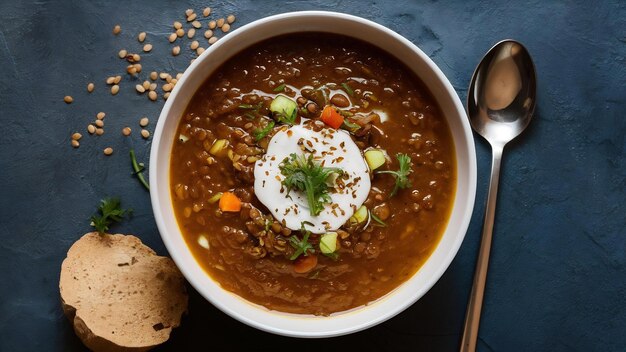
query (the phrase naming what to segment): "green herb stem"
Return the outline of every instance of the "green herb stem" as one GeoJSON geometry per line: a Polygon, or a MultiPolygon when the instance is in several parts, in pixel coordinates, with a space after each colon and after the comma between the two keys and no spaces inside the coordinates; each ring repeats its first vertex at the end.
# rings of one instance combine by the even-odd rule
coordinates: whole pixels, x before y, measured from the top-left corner
{"type": "Polygon", "coordinates": [[[130,151],[130,155],[132,166],[134,171],[133,175],[134,174],[145,188],[149,191],[150,191],[150,187],[143,174],[144,168],[143,164],[140,165],[137,161],[136,158],[133,148],[130,151]]]}

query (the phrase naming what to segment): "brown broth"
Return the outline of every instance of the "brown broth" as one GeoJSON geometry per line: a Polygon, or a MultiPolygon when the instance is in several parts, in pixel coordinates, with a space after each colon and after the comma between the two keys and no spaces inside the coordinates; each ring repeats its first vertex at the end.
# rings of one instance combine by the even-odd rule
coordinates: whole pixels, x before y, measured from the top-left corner
{"type": "MultiPolygon", "coordinates": [[[[196,259],[206,272],[224,288],[250,301],[278,311],[307,314],[326,315],[364,305],[388,293],[415,274],[436,247],[448,222],[456,187],[456,166],[453,141],[445,119],[428,89],[407,67],[384,51],[353,38],[321,33],[297,33],[261,42],[236,54],[207,79],[192,98],[177,130],[190,139],[184,143],[176,140],[172,149],[170,174],[173,206],[181,232],[196,259]],[[249,116],[252,110],[239,107],[262,105],[251,115],[269,116],[268,105],[277,94],[287,95],[295,100],[303,95],[302,89],[321,86],[331,87],[329,97],[341,92],[352,104],[344,109],[365,117],[375,110],[379,116],[387,115],[386,121],[376,118],[371,122],[366,136],[352,136],[363,149],[374,146],[386,150],[393,161],[382,168],[397,171],[396,153],[407,153],[412,159],[411,187],[401,190],[393,197],[388,197],[395,183],[391,175],[374,175],[372,189],[365,204],[383,219],[387,227],[374,226],[375,222],[365,229],[344,229],[348,236],[340,241],[339,255],[337,261],[319,254],[316,269],[304,274],[295,273],[289,256],[295,251],[288,243],[289,236],[300,236],[297,230],[289,234],[275,221],[266,232],[253,221],[272,216],[254,195],[252,175],[255,157],[261,157],[268,139],[255,143],[252,135],[268,121],[267,117],[249,116]],[[233,190],[245,203],[240,213],[221,213],[216,203],[207,202],[215,193],[233,190]],[[233,161],[226,155],[214,157],[208,152],[215,139],[228,139],[233,155],[245,155],[242,159],[233,161]],[[206,236],[211,247],[207,250],[198,244],[198,235],[206,236]],[[285,89],[277,93],[283,83],[285,89]]],[[[301,112],[301,117],[317,119],[322,105],[315,113],[301,112]]],[[[299,99],[304,112],[313,99],[299,99]]],[[[312,235],[312,244],[319,242],[319,236],[312,235]]]]}

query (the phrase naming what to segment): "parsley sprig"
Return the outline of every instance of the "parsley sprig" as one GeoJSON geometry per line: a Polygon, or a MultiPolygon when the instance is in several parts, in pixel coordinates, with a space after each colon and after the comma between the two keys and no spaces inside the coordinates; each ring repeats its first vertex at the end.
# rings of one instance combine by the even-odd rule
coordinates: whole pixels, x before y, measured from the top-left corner
{"type": "Polygon", "coordinates": [[[398,153],[396,157],[399,163],[399,169],[400,170],[396,171],[387,170],[375,172],[378,174],[390,174],[394,176],[396,182],[394,187],[390,195],[391,198],[397,193],[399,189],[404,189],[412,186],[411,185],[408,175],[412,172],[411,168],[412,164],[411,158],[406,154],[398,153]]]}
{"type": "Polygon", "coordinates": [[[114,222],[121,222],[125,216],[131,215],[132,211],[131,209],[126,210],[121,208],[121,202],[119,198],[106,198],[101,201],[98,210],[100,215],[96,214],[91,217],[91,224],[101,235],[108,231],[110,225],[114,222]]]}
{"type": "Polygon", "coordinates": [[[324,208],[324,204],[331,202],[327,180],[332,174],[342,175],[342,170],[338,168],[333,168],[325,167],[313,160],[313,154],[303,155],[297,155],[293,152],[289,157],[285,158],[279,166],[281,173],[286,176],[282,183],[287,189],[288,193],[293,189],[301,191],[306,194],[311,216],[317,216],[324,208]]]}
{"type": "Polygon", "coordinates": [[[301,240],[295,235],[289,236],[289,242],[294,249],[297,249],[294,253],[290,258],[290,260],[295,260],[301,255],[307,256],[311,253],[315,253],[314,247],[308,241],[310,235],[310,231],[306,230],[305,225],[314,225],[311,223],[306,221],[301,223],[301,227],[300,231],[303,236],[301,240]]]}

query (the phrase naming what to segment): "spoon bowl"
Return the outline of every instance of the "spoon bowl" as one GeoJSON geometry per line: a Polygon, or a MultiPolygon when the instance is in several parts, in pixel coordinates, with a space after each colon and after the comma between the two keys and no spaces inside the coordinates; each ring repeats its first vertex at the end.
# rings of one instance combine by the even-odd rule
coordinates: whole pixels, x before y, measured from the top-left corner
{"type": "Polygon", "coordinates": [[[474,130],[488,141],[505,144],[519,135],[530,123],[535,106],[536,86],[535,67],[528,51],[521,43],[513,40],[503,40],[492,47],[484,57],[473,74],[469,89],[467,105],[470,122],[474,130]]]}
{"type": "Polygon", "coordinates": [[[504,40],[492,47],[483,58],[473,75],[468,93],[468,115],[473,129],[490,143],[492,150],[492,168],[482,233],[482,238],[478,256],[473,284],[468,305],[460,351],[475,352],[491,245],[501,162],[504,146],[524,131],[530,122],[534,111],[536,98],[536,81],[535,68],[529,53],[523,45],[513,40],[504,40]]]}

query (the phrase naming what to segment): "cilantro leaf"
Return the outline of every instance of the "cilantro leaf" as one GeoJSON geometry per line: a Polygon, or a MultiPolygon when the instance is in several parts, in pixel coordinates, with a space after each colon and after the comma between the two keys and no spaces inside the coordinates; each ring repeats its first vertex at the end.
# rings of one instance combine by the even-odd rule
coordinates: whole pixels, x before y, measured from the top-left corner
{"type": "Polygon", "coordinates": [[[121,222],[125,216],[131,215],[132,210],[126,210],[121,208],[121,202],[119,198],[106,198],[101,200],[98,211],[100,215],[94,214],[91,218],[91,225],[101,234],[103,234],[109,230],[109,226],[114,222],[121,222]]]}
{"type": "Polygon", "coordinates": [[[281,173],[286,176],[282,183],[287,188],[288,194],[293,188],[306,194],[311,216],[317,216],[324,208],[324,204],[330,203],[329,187],[326,181],[333,174],[342,175],[343,171],[338,168],[334,168],[324,167],[319,163],[313,160],[313,154],[299,156],[292,152],[289,157],[285,158],[279,166],[281,173]]]}
{"type": "Polygon", "coordinates": [[[274,121],[270,121],[264,128],[259,128],[254,130],[253,132],[255,139],[257,142],[267,136],[271,131],[275,124],[275,122],[274,121]]]}

